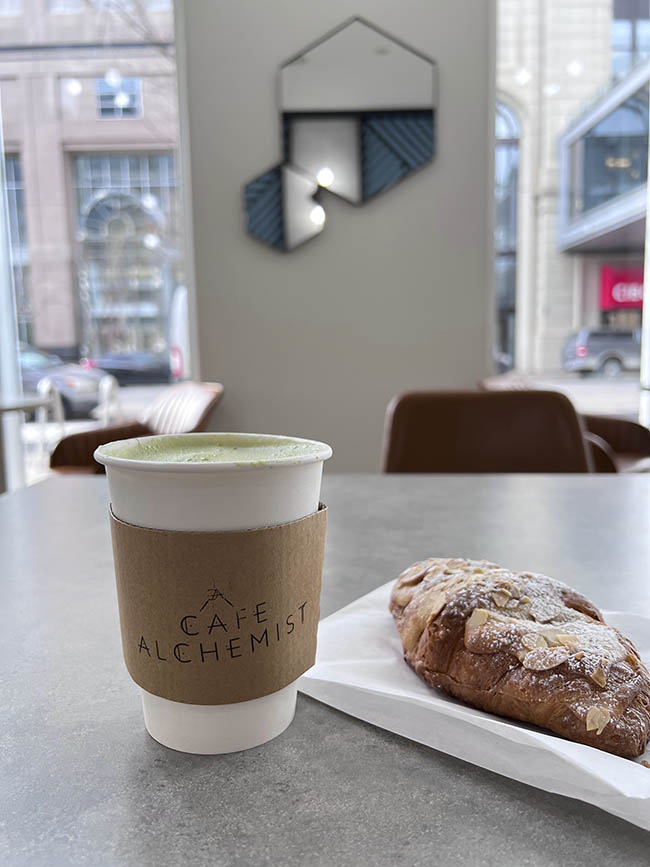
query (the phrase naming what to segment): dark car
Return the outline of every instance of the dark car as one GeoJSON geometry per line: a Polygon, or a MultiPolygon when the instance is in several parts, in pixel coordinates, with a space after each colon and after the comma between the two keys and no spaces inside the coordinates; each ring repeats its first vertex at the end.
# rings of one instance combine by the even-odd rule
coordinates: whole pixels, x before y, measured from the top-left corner
{"type": "Polygon", "coordinates": [[[607,377],[615,377],[627,370],[635,371],[640,369],[641,341],[641,329],[630,329],[584,328],[567,339],[563,347],[562,366],[566,371],[577,371],[583,374],[595,372],[607,377]]]}
{"type": "Polygon", "coordinates": [[[116,377],[120,385],[144,384],[153,383],[168,383],[170,379],[169,355],[143,352],[135,352],[133,353],[108,353],[82,361],[83,366],[88,369],[101,368],[104,372],[109,373],[116,377]]]}
{"type": "Polygon", "coordinates": [[[22,342],[19,346],[19,358],[24,392],[36,392],[40,381],[46,378],[51,379],[61,396],[65,417],[70,418],[77,416],[86,417],[97,406],[99,383],[105,372],[98,369],[88,370],[77,364],[63,362],[58,356],[46,353],[22,342]]]}

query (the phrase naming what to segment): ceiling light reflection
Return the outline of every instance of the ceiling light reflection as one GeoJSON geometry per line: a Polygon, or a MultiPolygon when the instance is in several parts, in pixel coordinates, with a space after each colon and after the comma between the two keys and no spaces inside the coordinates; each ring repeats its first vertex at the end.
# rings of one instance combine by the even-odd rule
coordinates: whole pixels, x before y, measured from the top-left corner
{"type": "Polygon", "coordinates": [[[335,177],[333,171],[327,166],[325,166],[319,170],[317,174],[317,181],[320,186],[326,188],[330,186],[333,182],[335,177]]]}
{"type": "Polygon", "coordinates": [[[81,82],[77,79],[69,79],[66,85],[66,89],[69,94],[73,96],[77,96],[81,94],[82,90],[82,86],[81,82]]]}
{"type": "Polygon", "coordinates": [[[326,215],[324,210],[322,206],[317,205],[312,208],[309,215],[309,218],[313,224],[317,226],[321,226],[325,223],[326,215]]]}
{"type": "Polygon", "coordinates": [[[117,88],[120,84],[122,80],[121,72],[115,68],[109,68],[105,74],[104,79],[107,84],[112,87],[117,88]]]}

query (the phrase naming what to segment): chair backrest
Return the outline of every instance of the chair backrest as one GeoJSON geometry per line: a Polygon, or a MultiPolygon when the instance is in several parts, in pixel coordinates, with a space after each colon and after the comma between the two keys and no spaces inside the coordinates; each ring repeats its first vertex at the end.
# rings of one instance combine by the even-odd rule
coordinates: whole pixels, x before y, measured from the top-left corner
{"type": "Polygon", "coordinates": [[[387,410],[382,467],[384,472],[479,473],[523,472],[584,473],[593,471],[592,455],[583,438],[584,429],[571,401],[561,393],[548,391],[458,392],[422,392],[406,392],[393,399],[387,410]]]}
{"type": "Polygon", "coordinates": [[[138,420],[145,425],[155,434],[167,434],[196,432],[204,430],[212,411],[222,396],[224,389],[220,383],[191,382],[183,382],[167,387],[157,399],[144,410],[138,420]]]}

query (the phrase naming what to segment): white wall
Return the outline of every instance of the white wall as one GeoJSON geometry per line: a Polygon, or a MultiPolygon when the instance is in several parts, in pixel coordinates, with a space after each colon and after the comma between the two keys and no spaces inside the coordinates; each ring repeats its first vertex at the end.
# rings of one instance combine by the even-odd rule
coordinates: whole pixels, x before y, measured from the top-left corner
{"type": "Polygon", "coordinates": [[[183,131],[190,164],[200,367],[202,378],[223,381],[227,393],[214,421],[220,429],[282,432],[326,440],[335,448],[330,471],[374,471],[378,470],[384,412],[391,395],[408,388],[470,388],[489,371],[492,315],[491,209],[492,205],[493,8],[487,0],[327,0],[204,0],[176,3],[180,46],[181,105],[190,127],[183,131]],[[440,69],[435,162],[361,208],[323,195],[328,220],[323,234],[292,253],[278,253],[245,235],[242,186],[280,159],[280,132],[276,98],[278,65],[355,13],[436,60],[440,69]]]}
{"type": "Polygon", "coordinates": [[[288,111],[388,110],[402,108],[430,108],[437,100],[437,80],[433,65],[419,55],[390,40],[361,21],[352,21],[337,32],[334,38],[329,38],[283,67],[280,87],[282,107],[288,111]]]}

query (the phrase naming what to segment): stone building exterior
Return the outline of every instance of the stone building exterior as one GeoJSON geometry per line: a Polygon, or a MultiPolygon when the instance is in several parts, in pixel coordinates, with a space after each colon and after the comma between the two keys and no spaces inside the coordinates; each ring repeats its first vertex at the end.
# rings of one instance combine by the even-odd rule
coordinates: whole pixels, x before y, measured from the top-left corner
{"type": "Polygon", "coordinates": [[[167,299],[180,265],[178,208],[173,156],[178,139],[172,7],[165,1],[111,2],[80,0],[0,0],[0,91],[20,335],[40,347],[68,357],[105,350],[113,334],[116,349],[160,349],[164,340],[167,299]],[[121,273],[115,274],[115,262],[125,263],[121,273]],[[135,338],[135,331],[145,333],[144,343],[135,338]]]}
{"type": "MultiPolygon", "coordinates": [[[[66,357],[110,351],[158,351],[164,348],[167,312],[174,287],[182,283],[182,233],[174,158],[178,137],[171,0],[0,0],[0,89],[15,278],[21,337],[66,357]]],[[[513,223],[497,242],[497,284],[500,279],[499,348],[519,372],[557,371],[565,338],[582,326],[604,324],[598,300],[602,268],[627,263],[638,269],[644,260],[639,235],[601,243],[596,236],[581,244],[558,243],[559,217],[567,180],[561,173],[559,141],[571,123],[619,78],[650,54],[649,0],[497,0],[497,97],[509,122],[501,165],[502,202],[497,189],[497,212],[513,223]]]]}
{"type": "Polygon", "coordinates": [[[564,339],[583,324],[583,257],[559,251],[557,242],[560,184],[558,138],[570,120],[581,112],[597,93],[608,87],[612,74],[611,43],[613,6],[611,0],[498,0],[497,98],[515,111],[520,126],[520,164],[518,182],[516,322],[515,329],[515,366],[521,372],[540,372],[558,368],[564,339]]]}

